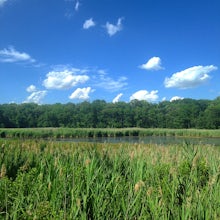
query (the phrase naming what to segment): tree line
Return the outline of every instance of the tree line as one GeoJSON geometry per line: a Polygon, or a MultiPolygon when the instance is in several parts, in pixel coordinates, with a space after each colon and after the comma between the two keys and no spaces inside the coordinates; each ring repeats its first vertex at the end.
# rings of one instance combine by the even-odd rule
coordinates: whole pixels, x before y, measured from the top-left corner
{"type": "Polygon", "coordinates": [[[85,128],[120,128],[131,127],[154,128],[195,128],[216,129],[220,128],[220,96],[215,99],[213,100],[203,100],[187,99],[172,101],[174,102],[165,101],[158,103],[150,103],[146,101],[142,101],[134,100],[128,103],[123,102],[113,103],[108,103],[103,100],[96,100],[92,102],[73,103],[61,104],[60,103],[54,104],[37,105],[33,103],[13,104],[0,104],[0,127],[5,128],[18,128],[49,127],[62,127],[85,128]]]}

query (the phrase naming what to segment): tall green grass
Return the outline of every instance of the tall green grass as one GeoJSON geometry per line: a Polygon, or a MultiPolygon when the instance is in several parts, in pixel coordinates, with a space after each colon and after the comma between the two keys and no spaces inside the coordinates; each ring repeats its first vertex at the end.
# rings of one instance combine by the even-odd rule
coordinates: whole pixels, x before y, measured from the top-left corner
{"type": "Polygon", "coordinates": [[[27,139],[34,138],[50,138],[54,139],[61,138],[84,138],[107,137],[113,137],[134,136],[138,136],[142,137],[147,136],[169,136],[190,137],[220,137],[220,130],[216,130],[194,129],[170,129],[154,128],[156,129],[148,128],[149,129],[141,128],[121,128],[117,129],[113,128],[104,129],[98,128],[13,128],[8,129],[0,128],[0,138],[29,138],[27,139]]]}
{"type": "Polygon", "coordinates": [[[28,141],[10,140],[0,140],[0,219],[220,219],[220,148],[208,146],[193,146],[187,143],[181,146],[173,146],[163,147],[154,145],[132,144],[102,144],[80,143],[65,143],[37,140],[28,141]]]}

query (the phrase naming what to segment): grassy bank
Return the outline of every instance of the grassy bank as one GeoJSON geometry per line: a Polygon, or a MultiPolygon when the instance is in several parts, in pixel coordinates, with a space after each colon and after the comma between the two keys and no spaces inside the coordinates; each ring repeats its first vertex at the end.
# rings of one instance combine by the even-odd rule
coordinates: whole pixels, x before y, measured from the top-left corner
{"type": "Polygon", "coordinates": [[[220,152],[219,148],[207,146],[193,146],[189,145],[160,147],[154,145],[104,144],[78,143],[63,143],[50,141],[34,140],[26,141],[1,139],[0,144],[0,219],[157,219],[220,219],[220,152]]]}
{"type": "Polygon", "coordinates": [[[89,128],[81,128],[83,129],[77,128],[19,128],[11,129],[13,128],[8,129],[0,128],[0,137],[3,138],[55,138],[76,138],[99,137],[113,137],[134,136],[138,136],[142,137],[147,136],[170,136],[193,137],[220,137],[220,130],[216,130],[194,129],[162,129],[154,128],[156,129],[133,128],[111,129],[89,128]]]}

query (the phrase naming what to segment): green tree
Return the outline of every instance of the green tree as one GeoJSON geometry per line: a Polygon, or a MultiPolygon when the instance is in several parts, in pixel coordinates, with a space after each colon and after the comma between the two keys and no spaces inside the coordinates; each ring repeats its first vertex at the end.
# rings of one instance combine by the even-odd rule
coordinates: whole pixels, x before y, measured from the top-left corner
{"type": "Polygon", "coordinates": [[[216,129],[220,128],[220,97],[219,97],[215,99],[207,108],[204,113],[204,120],[206,123],[206,128],[216,129]]]}

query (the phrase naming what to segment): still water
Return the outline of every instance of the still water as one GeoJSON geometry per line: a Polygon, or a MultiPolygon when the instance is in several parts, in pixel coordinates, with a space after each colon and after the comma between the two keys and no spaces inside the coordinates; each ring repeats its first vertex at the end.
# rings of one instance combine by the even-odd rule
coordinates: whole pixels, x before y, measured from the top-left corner
{"type": "Polygon", "coordinates": [[[60,139],[57,141],[74,142],[85,142],[104,143],[137,143],[154,144],[161,145],[180,144],[187,143],[194,144],[205,145],[207,144],[215,146],[220,146],[220,138],[201,138],[181,137],[174,137],[151,136],[147,137],[108,137],[88,138],[78,138],[64,139],[60,139]]]}

